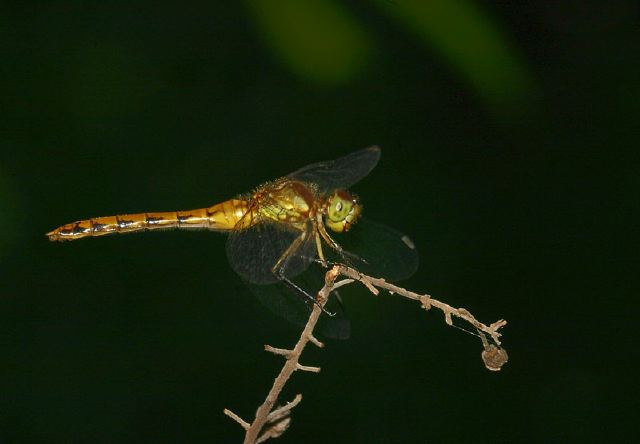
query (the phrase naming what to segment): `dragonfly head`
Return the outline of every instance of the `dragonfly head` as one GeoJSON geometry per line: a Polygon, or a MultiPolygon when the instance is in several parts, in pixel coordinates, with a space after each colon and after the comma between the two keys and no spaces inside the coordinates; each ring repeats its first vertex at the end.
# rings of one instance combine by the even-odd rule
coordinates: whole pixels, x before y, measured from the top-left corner
{"type": "Polygon", "coordinates": [[[345,190],[336,190],[326,199],[324,208],[325,220],[325,225],[335,232],[345,232],[349,230],[351,225],[355,223],[360,215],[362,208],[356,196],[351,194],[345,190]]]}

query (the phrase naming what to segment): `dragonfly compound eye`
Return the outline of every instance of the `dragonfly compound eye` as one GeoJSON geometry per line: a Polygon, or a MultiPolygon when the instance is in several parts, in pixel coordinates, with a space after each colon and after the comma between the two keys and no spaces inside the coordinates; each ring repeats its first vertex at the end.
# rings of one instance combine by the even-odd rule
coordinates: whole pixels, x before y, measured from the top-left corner
{"type": "Polygon", "coordinates": [[[361,207],[356,198],[346,191],[340,190],[335,192],[328,198],[326,209],[325,223],[333,232],[343,232],[348,231],[351,225],[357,221],[361,211],[361,207]]]}

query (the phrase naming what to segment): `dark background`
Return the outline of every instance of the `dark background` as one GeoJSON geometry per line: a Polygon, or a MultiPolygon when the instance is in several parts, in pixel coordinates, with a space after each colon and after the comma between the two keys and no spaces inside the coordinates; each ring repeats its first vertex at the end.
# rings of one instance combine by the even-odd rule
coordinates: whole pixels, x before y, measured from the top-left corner
{"type": "Polygon", "coordinates": [[[640,116],[640,34],[637,1],[532,2],[525,6],[505,2],[335,1],[158,3],[152,2],[3,2],[0,15],[0,443],[241,442],[241,429],[221,413],[226,406],[250,420],[283,362],[262,350],[265,343],[283,347],[294,343],[299,329],[272,315],[254,299],[226,262],[222,234],[172,232],[110,237],[67,244],[47,243],[44,233],[64,223],[92,216],[208,206],[308,164],[378,143],[384,151],[378,168],[355,188],[364,201],[366,214],[411,235],[421,254],[420,269],[404,286],[472,311],[483,322],[508,319],[503,338],[511,359],[500,374],[483,369],[478,339],[446,326],[440,315],[388,294],[375,298],[355,287],[345,293],[353,329],[350,341],[328,341],[325,350],[308,349],[302,363],[322,366],[322,374],[294,374],[282,401],[304,394],[283,442],[630,442],[629,419],[637,415],[636,330],[637,298],[638,135],[640,116]]]}

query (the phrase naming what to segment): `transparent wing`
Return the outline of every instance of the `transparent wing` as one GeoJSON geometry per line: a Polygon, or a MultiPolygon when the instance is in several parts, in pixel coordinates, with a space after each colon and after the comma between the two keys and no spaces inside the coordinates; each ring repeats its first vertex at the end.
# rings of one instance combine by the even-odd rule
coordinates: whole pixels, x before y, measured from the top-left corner
{"type": "MultiPolygon", "coordinates": [[[[345,254],[341,255],[324,244],[324,252],[328,259],[348,264],[368,275],[385,278],[390,281],[398,281],[410,277],[417,270],[419,259],[418,252],[410,238],[397,230],[368,219],[362,219],[346,234],[337,234],[333,237],[345,249],[345,254]]],[[[311,307],[304,296],[279,283],[272,285],[249,285],[251,290],[266,307],[276,314],[301,327],[305,324],[309,316],[311,307]]],[[[350,334],[350,323],[344,311],[344,307],[337,299],[335,295],[331,295],[326,307],[328,311],[337,314],[333,317],[323,314],[317,328],[322,336],[337,339],[347,339],[350,334]]],[[[324,284],[324,273],[328,270],[313,262],[305,272],[296,276],[294,280],[296,284],[311,294],[315,294],[324,284]]]]}
{"type": "Polygon", "coordinates": [[[376,146],[372,146],[352,153],[334,160],[321,162],[309,165],[298,170],[288,175],[287,177],[305,182],[318,184],[321,194],[338,188],[347,189],[349,188],[371,172],[378,162],[380,157],[380,148],[376,146]]]}
{"type": "Polygon", "coordinates": [[[286,251],[287,255],[286,262],[283,262],[283,272],[288,277],[294,277],[306,270],[317,254],[313,240],[313,236],[309,235],[304,241],[300,242],[301,231],[284,224],[279,224],[269,221],[260,221],[248,228],[232,232],[227,240],[226,247],[227,256],[231,266],[241,277],[254,284],[271,284],[279,281],[277,277],[273,272],[273,267],[286,251]]]}
{"type": "MultiPolygon", "coordinates": [[[[286,253],[283,269],[285,276],[309,294],[313,295],[324,286],[324,274],[326,270],[316,263],[317,253],[315,241],[315,234],[310,223],[305,236],[300,240],[303,232],[287,225],[273,222],[269,220],[256,220],[249,228],[232,232],[228,238],[226,247],[228,259],[233,269],[241,276],[252,292],[269,310],[298,326],[304,326],[311,312],[311,303],[306,296],[281,282],[273,272],[274,265],[286,253]]],[[[337,315],[332,317],[323,314],[317,328],[325,338],[348,339],[350,332],[350,323],[344,315],[343,308],[333,294],[326,305],[326,309],[337,315]]]]}
{"type": "Polygon", "coordinates": [[[373,277],[380,277],[392,281],[404,280],[414,274],[418,267],[419,259],[417,250],[411,239],[402,233],[390,227],[365,218],[361,218],[348,233],[337,234],[333,237],[346,251],[345,260],[356,269],[373,277]]]}

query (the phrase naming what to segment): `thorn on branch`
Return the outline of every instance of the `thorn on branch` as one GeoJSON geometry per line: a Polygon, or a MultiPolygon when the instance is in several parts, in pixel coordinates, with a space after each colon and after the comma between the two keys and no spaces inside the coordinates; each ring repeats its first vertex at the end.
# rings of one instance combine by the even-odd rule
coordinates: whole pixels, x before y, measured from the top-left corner
{"type": "Polygon", "coordinates": [[[278,355],[284,356],[288,359],[291,355],[292,354],[292,350],[273,347],[269,345],[265,345],[264,347],[265,351],[278,355]]]}
{"type": "Polygon", "coordinates": [[[447,325],[452,326],[453,324],[451,316],[451,312],[449,311],[445,311],[445,321],[447,325]]]}
{"type": "Polygon", "coordinates": [[[248,430],[250,426],[250,424],[245,421],[235,413],[228,409],[223,409],[223,413],[241,425],[241,426],[244,430],[248,430]]]}
{"type": "Polygon", "coordinates": [[[306,366],[302,365],[298,363],[297,365],[296,363],[296,370],[306,371],[309,372],[318,373],[322,370],[321,369],[320,367],[306,366]]]}
{"type": "Polygon", "coordinates": [[[308,340],[319,348],[323,348],[324,347],[324,343],[323,343],[316,338],[313,334],[309,334],[308,338],[310,339],[308,340]]]}
{"type": "Polygon", "coordinates": [[[499,329],[507,324],[507,321],[502,319],[491,324],[490,323],[490,328],[495,332],[499,329]]]}
{"type": "Polygon", "coordinates": [[[431,297],[427,295],[425,296],[421,296],[420,299],[421,305],[424,310],[429,311],[431,308],[432,307],[431,302],[431,297]]]}
{"type": "Polygon", "coordinates": [[[364,275],[361,275],[361,277],[360,281],[363,285],[367,287],[367,288],[372,294],[376,296],[379,295],[379,290],[376,288],[368,277],[364,275]]]}
{"type": "Polygon", "coordinates": [[[271,412],[267,417],[267,421],[276,421],[285,416],[289,414],[291,410],[301,402],[302,398],[302,394],[297,394],[293,400],[289,402],[284,406],[276,409],[271,412]]]}

